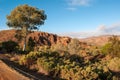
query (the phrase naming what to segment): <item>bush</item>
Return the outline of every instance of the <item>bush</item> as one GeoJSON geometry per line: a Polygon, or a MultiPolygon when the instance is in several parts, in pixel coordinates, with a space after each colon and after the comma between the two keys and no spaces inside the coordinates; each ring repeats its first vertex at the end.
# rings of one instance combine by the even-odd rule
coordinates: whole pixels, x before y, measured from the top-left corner
{"type": "Polygon", "coordinates": [[[120,58],[116,57],[111,60],[110,61],[108,64],[109,69],[114,72],[120,72],[120,58]]]}
{"type": "Polygon", "coordinates": [[[113,80],[120,80],[120,58],[116,57],[115,57],[109,61],[108,65],[109,69],[112,71],[113,75],[114,73],[113,80]]]}
{"type": "Polygon", "coordinates": [[[67,51],[67,46],[60,43],[58,43],[51,46],[51,48],[52,51],[59,51],[57,52],[62,51],[67,51]]]}
{"type": "Polygon", "coordinates": [[[18,51],[19,46],[17,42],[11,41],[5,41],[7,42],[2,42],[1,46],[2,44],[2,48],[4,51],[9,53],[10,52],[14,52],[18,51]]]}
{"type": "Polygon", "coordinates": [[[31,65],[37,60],[38,56],[41,56],[43,54],[41,52],[37,53],[39,52],[30,52],[29,54],[25,55],[23,55],[19,61],[20,66],[21,65],[25,65],[29,67],[31,65]],[[30,61],[31,61],[31,62],[30,63],[30,61]]]}
{"type": "Polygon", "coordinates": [[[39,52],[30,52],[29,54],[25,55],[21,58],[20,63],[23,65],[25,65],[29,67],[34,64],[38,64],[37,65],[39,69],[39,71],[41,71],[45,74],[49,75],[53,77],[57,80],[59,78],[67,80],[111,80],[112,78],[112,74],[109,70],[106,63],[107,63],[107,61],[105,62],[100,61],[96,61],[93,63],[90,61],[86,63],[82,59],[82,58],[74,54],[75,55],[70,55],[70,54],[66,56],[67,55],[60,55],[60,53],[50,51],[44,52],[45,51],[41,51],[39,52]]]}
{"type": "Polygon", "coordinates": [[[120,57],[120,41],[118,37],[116,36],[112,36],[111,38],[110,36],[108,43],[106,45],[102,47],[102,52],[106,54],[109,54],[114,57],[120,57]]]}
{"type": "Polygon", "coordinates": [[[2,43],[0,41],[0,51],[2,51],[2,43]]]}
{"type": "Polygon", "coordinates": [[[105,44],[101,49],[101,52],[104,54],[110,54],[112,52],[109,50],[111,47],[111,43],[109,43],[105,44]]]}
{"type": "Polygon", "coordinates": [[[116,36],[111,37],[109,39],[110,44],[111,42],[111,48],[109,50],[111,51],[111,55],[114,56],[120,57],[120,41],[118,37],[116,36]]]}
{"type": "Polygon", "coordinates": [[[81,49],[80,41],[76,39],[72,39],[70,43],[69,42],[67,49],[68,47],[68,52],[71,54],[79,54],[81,49]]]}

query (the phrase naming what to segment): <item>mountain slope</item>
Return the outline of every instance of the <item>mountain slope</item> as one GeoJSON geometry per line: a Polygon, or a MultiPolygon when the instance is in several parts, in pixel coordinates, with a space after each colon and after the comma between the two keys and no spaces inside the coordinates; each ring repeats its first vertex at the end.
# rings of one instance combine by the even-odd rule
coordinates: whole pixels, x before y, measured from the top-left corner
{"type": "MultiPolygon", "coordinates": [[[[36,31],[31,33],[27,36],[27,40],[29,37],[32,37],[35,41],[37,44],[38,45],[50,45],[58,43],[61,43],[65,45],[69,43],[71,39],[72,38],[66,37],[62,37],[55,35],[57,34],[52,34],[44,32],[40,32],[36,31]]],[[[4,31],[0,31],[0,42],[11,40],[16,41],[18,40],[15,38],[16,31],[14,30],[2,30],[4,31]]],[[[23,44],[23,42],[20,43],[23,44]]]]}
{"type": "MultiPolygon", "coordinates": [[[[87,43],[96,45],[101,46],[107,43],[110,37],[112,37],[112,35],[102,35],[104,36],[91,37],[83,39],[80,39],[81,42],[87,42],[87,43]]],[[[120,40],[120,36],[118,36],[119,38],[120,40]]]]}

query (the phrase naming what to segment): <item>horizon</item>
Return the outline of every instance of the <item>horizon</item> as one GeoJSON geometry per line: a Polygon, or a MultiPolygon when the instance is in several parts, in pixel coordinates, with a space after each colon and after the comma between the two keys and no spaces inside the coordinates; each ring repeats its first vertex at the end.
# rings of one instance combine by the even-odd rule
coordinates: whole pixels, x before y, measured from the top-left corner
{"type": "Polygon", "coordinates": [[[45,32],[51,33],[63,36],[69,36],[74,38],[89,37],[103,35],[120,35],[120,15],[119,17],[120,12],[119,10],[120,6],[120,4],[119,6],[120,1],[116,0],[112,1],[114,0],[55,0],[52,2],[48,0],[40,0],[42,1],[36,0],[29,0],[25,1],[21,0],[13,0],[11,1],[7,0],[1,0],[0,3],[1,3],[0,7],[0,11],[2,15],[3,16],[0,16],[1,21],[0,22],[0,30],[5,30],[10,29],[6,24],[7,20],[5,15],[9,15],[12,10],[19,5],[27,4],[34,7],[44,10],[46,15],[47,15],[47,19],[45,22],[45,24],[40,27],[39,30],[45,32]]]}

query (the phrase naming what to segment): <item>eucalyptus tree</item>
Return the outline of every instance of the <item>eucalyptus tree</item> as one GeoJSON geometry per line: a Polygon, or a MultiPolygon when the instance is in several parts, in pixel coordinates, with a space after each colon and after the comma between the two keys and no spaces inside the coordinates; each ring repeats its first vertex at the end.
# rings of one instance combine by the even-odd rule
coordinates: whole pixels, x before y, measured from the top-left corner
{"type": "Polygon", "coordinates": [[[23,49],[24,52],[26,49],[26,41],[27,35],[28,35],[30,31],[38,29],[39,26],[44,24],[45,21],[47,16],[46,15],[44,12],[44,10],[41,10],[35,7],[30,6],[26,4],[24,5],[17,6],[14,10],[13,9],[9,15],[7,15],[7,25],[10,27],[20,31],[20,33],[16,33],[22,36],[21,37],[24,42],[23,49]]]}

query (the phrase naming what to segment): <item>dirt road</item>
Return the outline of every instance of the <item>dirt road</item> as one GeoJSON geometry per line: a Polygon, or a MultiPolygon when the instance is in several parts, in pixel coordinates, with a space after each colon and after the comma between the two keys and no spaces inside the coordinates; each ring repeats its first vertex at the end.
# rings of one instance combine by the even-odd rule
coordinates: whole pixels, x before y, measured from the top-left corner
{"type": "Polygon", "coordinates": [[[28,69],[23,66],[18,65],[18,64],[11,61],[10,62],[10,58],[9,55],[5,54],[0,54],[0,80],[55,80],[51,77],[40,73],[38,73],[34,71],[32,71],[28,69]]]}
{"type": "Polygon", "coordinates": [[[0,60],[0,80],[30,80],[26,77],[25,77],[14,70],[9,67],[4,63],[0,60]]]}

